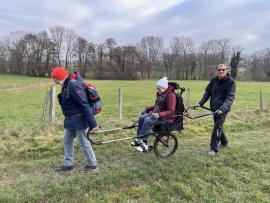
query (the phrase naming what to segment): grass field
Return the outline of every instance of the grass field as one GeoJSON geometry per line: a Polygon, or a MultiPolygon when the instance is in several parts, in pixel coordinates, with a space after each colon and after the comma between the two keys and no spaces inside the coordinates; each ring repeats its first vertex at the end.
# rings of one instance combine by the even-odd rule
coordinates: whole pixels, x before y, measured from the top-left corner
{"type": "MultiPolygon", "coordinates": [[[[153,152],[145,153],[138,153],[130,146],[129,141],[125,141],[101,146],[94,146],[100,168],[98,172],[83,174],[78,172],[66,173],[54,173],[53,167],[62,163],[63,155],[63,133],[62,116],[58,105],[57,108],[57,123],[53,128],[48,125],[40,129],[40,119],[45,96],[51,82],[49,79],[20,77],[16,76],[0,75],[0,87],[1,91],[0,108],[0,202],[270,202],[270,136],[270,119],[269,115],[270,99],[270,83],[237,82],[237,95],[233,108],[225,124],[230,144],[229,148],[222,151],[215,157],[208,157],[207,154],[212,126],[212,118],[206,118],[194,121],[185,126],[185,130],[177,134],[180,145],[175,155],[169,159],[158,159],[153,152]],[[260,104],[259,95],[260,90],[262,91],[264,112],[259,111],[260,104]]],[[[98,88],[104,102],[104,108],[102,114],[97,116],[98,123],[105,129],[131,124],[129,121],[136,119],[145,106],[153,103],[155,91],[154,85],[156,81],[93,81],[98,88]],[[120,86],[123,90],[123,118],[121,122],[118,117],[118,102],[117,91],[120,86]]],[[[185,88],[190,88],[191,94],[191,105],[196,103],[202,95],[208,81],[179,81],[185,88]]],[[[75,154],[76,163],[78,167],[84,164],[84,158],[76,141],[75,154]]],[[[113,134],[109,137],[122,137],[134,135],[135,131],[127,131],[113,134]]],[[[101,136],[96,139],[107,139],[107,136],[101,136]]],[[[186,93],[183,97],[186,101],[186,93]]]]}

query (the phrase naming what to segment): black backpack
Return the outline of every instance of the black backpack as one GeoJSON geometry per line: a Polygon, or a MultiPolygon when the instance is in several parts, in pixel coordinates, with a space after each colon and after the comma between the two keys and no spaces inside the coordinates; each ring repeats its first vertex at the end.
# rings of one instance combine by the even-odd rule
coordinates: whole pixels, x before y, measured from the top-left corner
{"type": "Polygon", "coordinates": [[[183,129],[183,119],[184,111],[185,111],[183,99],[182,94],[185,90],[185,88],[180,87],[179,83],[175,82],[170,82],[167,84],[171,86],[176,90],[179,90],[179,92],[176,92],[175,90],[176,99],[176,113],[177,117],[176,122],[176,127],[174,128],[180,129],[178,130],[183,129]]]}

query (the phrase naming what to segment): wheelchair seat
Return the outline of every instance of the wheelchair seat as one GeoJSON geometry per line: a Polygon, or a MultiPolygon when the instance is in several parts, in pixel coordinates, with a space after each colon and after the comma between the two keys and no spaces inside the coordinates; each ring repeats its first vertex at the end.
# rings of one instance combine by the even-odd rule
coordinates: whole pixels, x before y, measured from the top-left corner
{"type": "Polygon", "coordinates": [[[175,123],[169,124],[165,122],[163,122],[160,124],[158,124],[153,127],[153,131],[156,132],[163,132],[178,131],[182,131],[184,129],[183,126],[183,122],[176,121],[175,123]]]}

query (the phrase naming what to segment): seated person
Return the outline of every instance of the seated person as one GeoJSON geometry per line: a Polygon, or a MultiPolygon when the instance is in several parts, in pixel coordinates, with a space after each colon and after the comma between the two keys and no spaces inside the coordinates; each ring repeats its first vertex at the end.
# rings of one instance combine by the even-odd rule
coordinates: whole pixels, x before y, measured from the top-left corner
{"type": "MultiPolygon", "coordinates": [[[[156,99],[155,104],[154,106],[147,107],[140,117],[139,120],[137,132],[137,136],[141,136],[143,137],[135,138],[131,143],[132,146],[136,146],[136,150],[143,152],[148,150],[148,146],[149,130],[154,124],[158,124],[161,123],[160,117],[161,118],[163,118],[175,115],[176,105],[176,97],[174,88],[169,85],[168,87],[168,82],[167,77],[164,77],[161,79],[156,83],[156,87],[158,91],[156,95],[156,99]]],[[[168,118],[167,120],[166,118],[166,123],[170,124],[175,122],[175,118],[168,118]]]]}

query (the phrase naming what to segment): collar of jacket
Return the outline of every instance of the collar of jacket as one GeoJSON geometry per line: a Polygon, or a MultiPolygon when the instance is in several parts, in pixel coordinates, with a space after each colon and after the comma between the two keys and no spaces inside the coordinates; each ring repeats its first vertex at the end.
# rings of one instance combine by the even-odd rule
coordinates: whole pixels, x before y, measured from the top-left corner
{"type": "Polygon", "coordinates": [[[62,90],[66,88],[68,84],[69,80],[70,81],[72,74],[71,76],[70,72],[68,76],[64,82],[64,84],[62,86],[62,90]]]}
{"type": "Polygon", "coordinates": [[[161,94],[160,95],[158,91],[156,94],[158,96],[159,96],[173,92],[175,92],[174,88],[172,86],[168,86],[168,88],[161,94]]]}
{"type": "Polygon", "coordinates": [[[224,78],[220,79],[219,80],[219,76],[216,76],[218,81],[221,82],[225,81],[229,78],[230,74],[228,73],[227,73],[224,78]]]}

